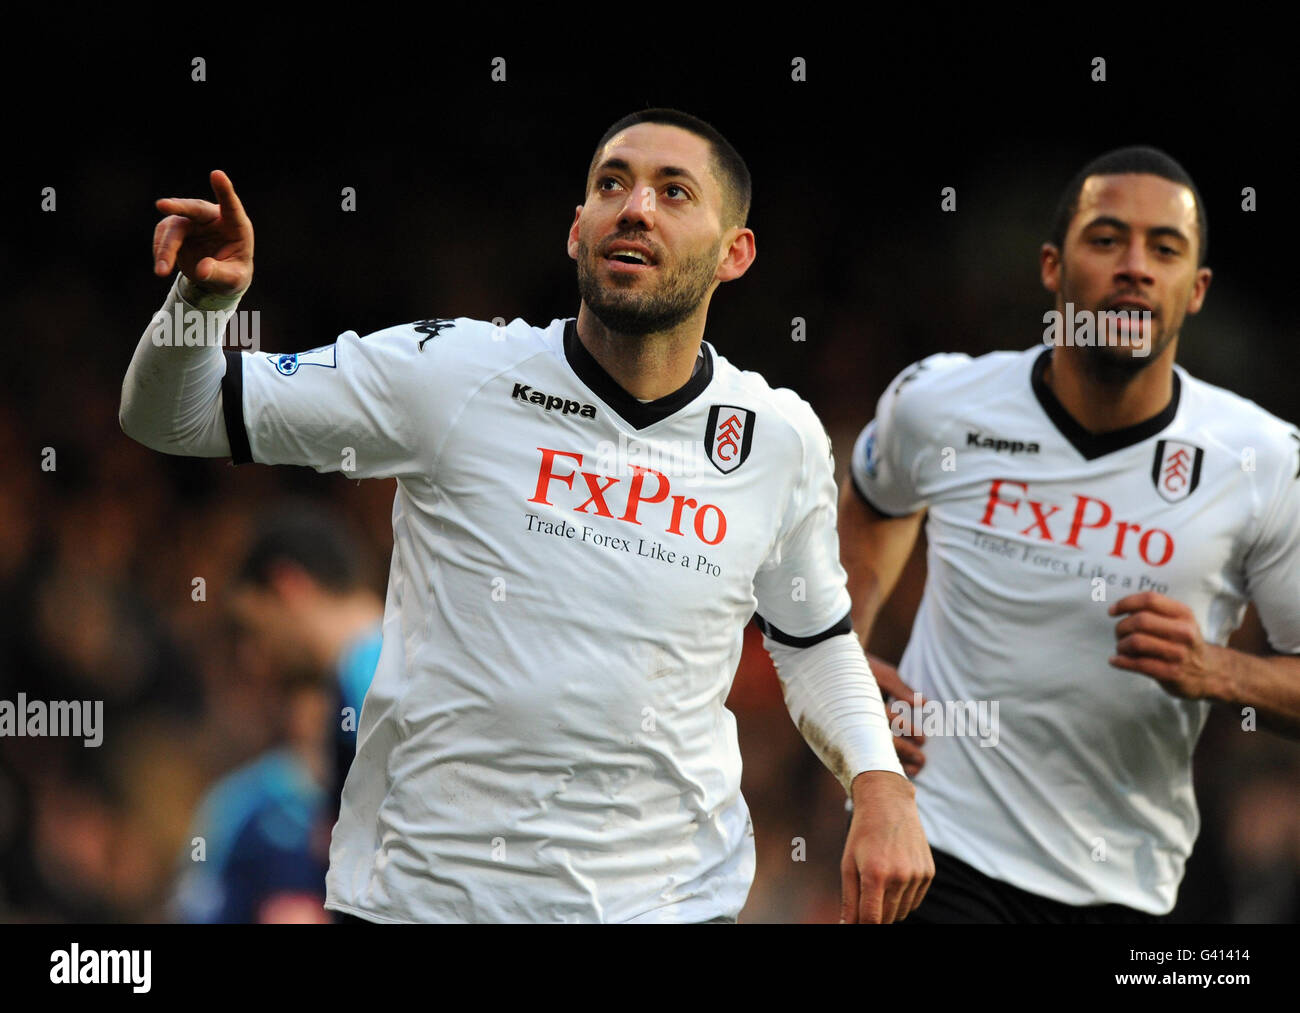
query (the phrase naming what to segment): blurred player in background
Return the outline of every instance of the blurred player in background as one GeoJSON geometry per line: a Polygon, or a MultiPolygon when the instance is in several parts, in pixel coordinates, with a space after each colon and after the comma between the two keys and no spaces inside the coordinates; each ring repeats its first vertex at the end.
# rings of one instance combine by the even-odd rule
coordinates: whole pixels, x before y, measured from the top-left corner
{"type": "MultiPolygon", "coordinates": [[[[291,355],[239,354],[142,337],[124,382],[120,419],[126,433],[159,451],[343,471],[353,478],[395,476],[394,545],[381,652],[331,848],[327,908],[368,921],[735,921],[753,880],[755,855],[733,715],[723,706],[740,657],[743,630],[756,609],[797,727],[856,803],[841,865],[842,921],[896,922],[923,897],[932,863],[866,659],[852,629],[835,528],[835,486],[824,428],[803,400],[729,364],[702,337],[715,287],[744,275],[755,257],[748,170],[732,146],[708,124],[676,110],[650,110],[621,119],[599,141],[566,245],[578,268],[579,315],[541,327],[439,317],[291,355]]],[[[227,176],[210,175],[219,202],[162,199],[154,249],[157,276],[181,269],[157,323],[196,307],[226,319],[252,281],[253,229],[227,176]]]]}
{"type": "Polygon", "coordinates": [[[178,920],[194,922],[328,922],[324,906],[330,828],[337,817],[342,784],[355,753],[357,720],[380,653],[382,604],[363,579],[356,552],[339,521],[310,507],[297,506],[272,515],[262,524],[235,579],[230,606],[238,623],[285,681],[282,744],[221,779],[202,799],[187,846],[174,906],[178,920]],[[194,860],[194,837],[203,838],[203,861],[194,860]]]}
{"type": "Polygon", "coordinates": [[[286,670],[307,670],[332,676],[324,684],[332,694],[330,794],[335,809],[356,749],[360,711],[377,664],[382,641],[383,603],[365,580],[359,556],[343,522],[314,508],[297,505],[284,507],[264,520],[237,577],[230,605],[240,625],[252,635],[260,647],[286,670]]]}
{"type": "Polygon", "coordinates": [[[1183,319],[1200,311],[1210,283],[1203,199],[1185,170],[1161,151],[1139,147],[1114,150],[1086,166],[1067,187],[1041,261],[1041,279],[1076,338],[1061,327],[1050,346],[980,356],[940,354],[913,365],[890,384],[856,444],[840,502],[842,551],[854,599],[854,625],[865,639],[897,580],[928,510],[928,577],[911,638],[898,670],[875,664],[899,731],[925,736],[898,740],[899,755],[915,778],[923,824],[935,851],[936,878],[914,922],[1143,921],[1170,912],[1200,824],[1192,782],[1192,753],[1213,702],[1290,737],[1300,731],[1300,433],[1253,403],[1194,378],[1174,362],[1183,319]],[[1256,658],[1224,647],[1250,600],[1257,608],[1275,655],[1256,658]],[[933,718],[949,701],[962,705],[962,723],[933,718]],[[1095,322],[1092,342],[1080,337],[1088,313],[1095,322]]]}

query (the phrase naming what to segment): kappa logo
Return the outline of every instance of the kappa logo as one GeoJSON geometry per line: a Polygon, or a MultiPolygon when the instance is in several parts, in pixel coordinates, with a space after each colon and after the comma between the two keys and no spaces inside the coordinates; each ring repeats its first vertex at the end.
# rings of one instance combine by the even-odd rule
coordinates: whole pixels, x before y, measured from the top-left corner
{"type": "Polygon", "coordinates": [[[442,330],[449,328],[454,325],[454,319],[448,318],[433,318],[414,322],[412,326],[415,331],[427,335],[418,342],[418,349],[422,351],[425,343],[439,335],[442,330]]]}
{"type": "Polygon", "coordinates": [[[533,389],[527,384],[516,382],[513,387],[511,398],[540,406],[549,412],[559,409],[562,415],[576,414],[583,418],[596,418],[596,409],[594,405],[564,398],[533,389]]]}
{"type": "Polygon", "coordinates": [[[967,430],[966,447],[976,447],[997,452],[1008,452],[1013,455],[1019,453],[1040,453],[1040,444],[1035,441],[1010,440],[999,437],[987,436],[978,431],[967,430]]]}
{"type": "Polygon", "coordinates": [[[928,363],[923,360],[912,364],[899,378],[895,387],[895,394],[906,384],[917,377],[920,373],[928,368],[928,363]]]}
{"type": "Polygon", "coordinates": [[[751,451],[755,418],[755,412],[743,408],[727,405],[713,405],[708,416],[705,450],[709,459],[724,475],[734,471],[746,460],[751,451]]]}
{"type": "Polygon", "coordinates": [[[301,366],[310,365],[321,366],[327,368],[336,368],[336,345],[328,345],[300,353],[269,355],[269,359],[274,365],[278,372],[286,376],[291,376],[296,373],[301,366]]]}
{"type": "Polygon", "coordinates": [[[1199,484],[1204,450],[1189,443],[1170,440],[1159,440],[1156,445],[1152,470],[1152,480],[1160,496],[1168,502],[1173,503],[1187,498],[1199,484]]]}

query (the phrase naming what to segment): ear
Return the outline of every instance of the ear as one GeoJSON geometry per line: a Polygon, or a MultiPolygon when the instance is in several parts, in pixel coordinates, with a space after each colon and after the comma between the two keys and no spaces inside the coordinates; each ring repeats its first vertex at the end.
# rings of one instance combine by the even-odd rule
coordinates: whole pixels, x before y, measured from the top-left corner
{"type": "Polygon", "coordinates": [[[724,242],[729,242],[726,254],[714,276],[721,283],[739,278],[747,271],[756,257],[756,243],[754,233],[749,228],[731,228],[724,236],[724,242]]]}
{"type": "Polygon", "coordinates": [[[1198,270],[1186,311],[1188,315],[1193,315],[1199,312],[1204,303],[1210,282],[1212,278],[1211,269],[1203,267],[1198,270]]]}
{"type": "Polygon", "coordinates": [[[578,253],[578,247],[579,231],[578,224],[584,206],[580,205],[575,208],[575,213],[568,237],[567,244],[567,251],[570,258],[576,260],[578,253]]]}
{"type": "Polygon", "coordinates": [[[1060,284],[1061,257],[1059,249],[1053,243],[1043,243],[1040,252],[1040,276],[1044,288],[1053,293],[1058,293],[1060,284]]]}

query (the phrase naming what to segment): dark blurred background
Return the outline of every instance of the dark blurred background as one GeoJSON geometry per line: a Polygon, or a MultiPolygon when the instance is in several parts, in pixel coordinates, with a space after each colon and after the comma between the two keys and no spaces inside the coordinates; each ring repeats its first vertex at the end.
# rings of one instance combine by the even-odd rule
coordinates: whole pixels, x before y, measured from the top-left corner
{"type": "MultiPolygon", "coordinates": [[[[596,139],[621,114],[648,105],[675,105],[715,123],[746,157],[753,174],[758,261],[746,277],[716,293],[706,336],[727,358],[807,397],[832,433],[840,469],[885,384],[906,364],[933,352],[1024,348],[1039,341],[1049,299],[1038,283],[1037,253],[1064,183],[1089,158],[1127,142],[1163,147],[1191,172],[1207,202],[1213,282],[1205,311],[1185,325],[1179,359],[1192,373],[1297,421],[1293,238],[1297,226],[1287,137],[1296,89],[1292,66],[1246,49],[1194,54],[1117,42],[1083,46],[1045,37],[1040,45],[881,31],[870,42],[748,48],[724,38],[683,51],[669,30],[649,23],[566,48],[451,33],[437,39],[396,28],[380,50],[230,41],[215,32],[168,44],[59,41],[8,65],[0,313],[8,332],[0,381],[0,699],[104,699],[106,732],[98,750],[64,739],[0,738],[0,920],[151,921],[164,916],[194,806],[205,787],[276,740],[277,673],[236,635],[221,596],[258,512],[287,494],[323,500],[347,518],[373,561],[373,586],[382,593],[391,546],[391,483],[157,455],[124,437],[116,421],[120,387],[132,351],[170,284],[152,276],[150,249],[157,196],[209,196],[208,170],[228,171],[256,228],[256,276],[240,308],[260,311],[262,349],[292,352],[426,316],[521,317],[536,325],[577,312],[575,271],[563,247],[596,139]],[[1107,58],[1107,81],[1090,81],[1092,56],[1107,58]],[[944,186],[957,188],[957,211],[939,210],[944,186]],[[791,81],[793,57],[807,58],[807,81],[791,81]],[[356,211],[340,211],[342,187],[356,188],[356,211]],[[206,82],[191,81],[191,58],[206,59],[206,82]],[[1240,210],[1245,186],[1257,191],[1258,211],[1240,210]],[[807,341],[791,341],[792,318],[805,319],[807,341]],[[506,58],[506,82],[490,79],[495,56],[506,58]],[[55,188],[57,210],[41,211],[43,187],[55,188]],[[207,581],[206,602],[190,597],[197,576],[207,581]],[[55,448],[56,469],[41,470],[45,447],[55,448]]],[[[1232,714],[1215,713],[1197,752],[1197,782],[1204,823],[1175,914],[1186,921],[1293,921],[1300,907],[1300,748],[1267,732],[1243,733],[1232,714]]],[[[753,630],[734,694],[760,863],[743,921],[836,921],[844,794],[796,734],[753,630]],[[795,837],[806,841],[806,862],[792,861],[795,837]]],[[[925,574],[920,549],[872,641],[877,654],[899,658],[925,574]]],[[[1258,648],[1261,634],[1248,623],[1239,643],[1258,648]]]]}

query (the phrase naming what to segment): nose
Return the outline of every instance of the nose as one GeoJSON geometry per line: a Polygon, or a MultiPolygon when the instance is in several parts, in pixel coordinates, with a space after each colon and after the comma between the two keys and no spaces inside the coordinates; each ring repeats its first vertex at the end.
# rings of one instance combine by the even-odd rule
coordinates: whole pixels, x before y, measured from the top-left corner
{"type": "Polygon", "coordinates": [[[653,186],[641,185],[630,189],[619,217],[619,230],[633,229],[638,226],[647,230],[652,229],[654,225],[655,207],[655,192],[653,186]]]}
{"type": "Polygon", "coordinates": [[[1149,258],[1145,243],[1138,241],[1130,241],[1125,245],[1124,252],[1116,266],[1116,279],[1125,281],[1133,285],[1150,284],[1155,281],[1149,269],[1149,258]]]}

